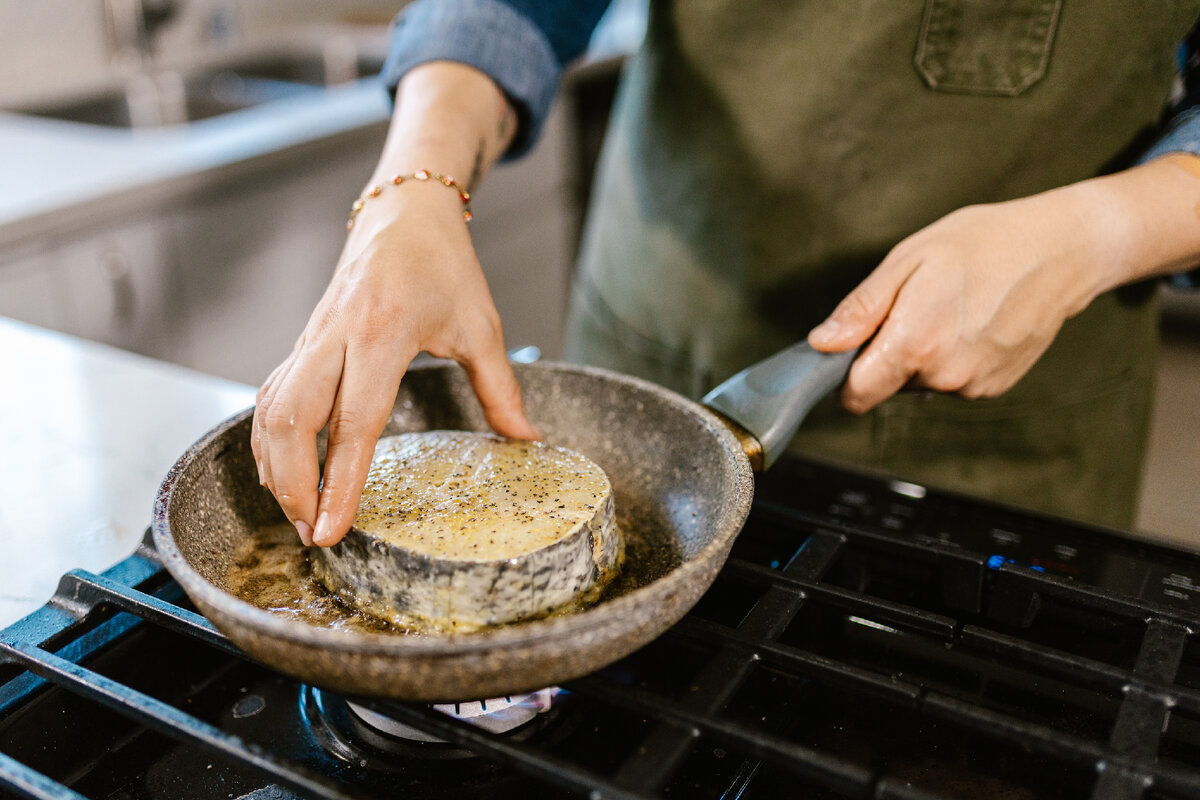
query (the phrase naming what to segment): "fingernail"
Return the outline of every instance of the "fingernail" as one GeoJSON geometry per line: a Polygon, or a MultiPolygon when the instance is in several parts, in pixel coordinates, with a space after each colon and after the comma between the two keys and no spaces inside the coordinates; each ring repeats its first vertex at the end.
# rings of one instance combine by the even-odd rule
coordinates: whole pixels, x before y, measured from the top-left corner
{"type": "Polygon", "coordinates": [[[301,520],[295,520],[293,523],[302,542],[306,546],[311,546],[314,541],[313,529],[305,522],[301,520]]]}
{"type": "Polygon", "coordinates": [[[841,329],[840,323],[833,318],[829,318],[815,328],[810,332],[809,337],[814,339],[827,341],[835,337],[841,329]]]}
{"type": "Polygon", "coordinates": [[[315,532],[313,536],[313,541],[320,546],[325,546],[332,543],[332,535],[330,519],[328,512],[321,512],[318,518],[315,532]]]}
{"type": "Polygon", "coordinates": [[[262,460],[260,459],[256,461],[259,483],[264,486],[266,485],[264,469],[262,460]]]}

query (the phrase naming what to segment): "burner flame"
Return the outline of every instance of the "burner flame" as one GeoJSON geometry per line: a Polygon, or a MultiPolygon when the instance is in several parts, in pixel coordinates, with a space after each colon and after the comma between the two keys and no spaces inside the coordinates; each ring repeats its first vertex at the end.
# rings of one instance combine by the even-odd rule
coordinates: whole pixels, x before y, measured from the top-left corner
{"type": "MultiPolygon", "coordinates": [[[[446,715],[463,721],[494,734],[502,734],[516,729],[535,719],[540,714],[550,710],[556,699],[566,692],[558,687],[549,687],[525,694],[471,701],[437,704],[431,707],[446,715]]],[[[347,705],[362,722],[383,733],[412,741],[439,743],[444,740],[411,727],[388,716],[347,700],[347,705]]]]}

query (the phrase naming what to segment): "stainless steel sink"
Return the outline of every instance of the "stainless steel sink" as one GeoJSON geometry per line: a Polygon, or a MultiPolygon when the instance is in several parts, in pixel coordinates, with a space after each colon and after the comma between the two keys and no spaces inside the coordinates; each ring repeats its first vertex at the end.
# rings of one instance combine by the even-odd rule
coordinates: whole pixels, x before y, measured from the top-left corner
{"type": "Polygon", "coordinates": [[[307,91],[312,91],[314,87],[273,81],[247,79],[233,72],[219,72],[185,78],[175,73],[162,73],[152,76],[140,76],[129,81],[122,87],[73,99],[44,107],[23,109],[24,113],[67,121],[118,128],[162,127],[205,119],[307,91]]]}
{"type": "Polygon", "coordinates": [[[269,102],[364,78],[377,73],[382,59],[364,56],[351,49],[327,47],[320,53],[277,53],[258,55],[188,73],[169,71],[137,74],[118,87],[45,105],[20,109],[21,113],[67,121],[116,128],[152,128],[183,124],[214,117],[269,102]]]}
{"type": "Polygon", "coordinates": [[[287,52],[267,54],[242,60],[227,67],[228,71],[250,79],[260,79],[316,86],[332,86],[376,75],[382,66],[382,59],[373,55],[365,55],[353,46],[339,46],[334,41],[319,53],[287,52]]]}

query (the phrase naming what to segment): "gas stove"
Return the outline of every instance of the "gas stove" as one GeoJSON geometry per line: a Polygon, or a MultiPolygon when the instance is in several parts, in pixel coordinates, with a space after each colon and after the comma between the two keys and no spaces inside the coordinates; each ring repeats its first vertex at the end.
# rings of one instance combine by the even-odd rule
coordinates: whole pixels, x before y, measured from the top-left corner
{"type": "Polygon", "coordinates": [[[0,632],[0,796],[41,798],[473,798],[775,798],[911,800],[1010,798],[1181,800],[1200,797],[1200,589],[1200,556],[1109,531],[1033,515],[913,485],[789,459],[759,478],[755,507],[713,587],[680,623],[642,650],[593,675],[525,696],[434,706],[340,696],[292,680],[249,660],[197,614],[147,544],[103,574],[68,573],[47,606],[0,632]]]}

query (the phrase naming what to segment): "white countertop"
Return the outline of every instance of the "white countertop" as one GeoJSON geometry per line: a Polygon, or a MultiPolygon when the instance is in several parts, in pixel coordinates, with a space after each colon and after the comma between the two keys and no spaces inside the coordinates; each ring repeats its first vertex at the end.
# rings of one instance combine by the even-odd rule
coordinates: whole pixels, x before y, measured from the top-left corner
{"type": "Polygon", "coordinates": [[[101,345],[0,318],[0,454],[0,629],[42,605],[52,594],[62,573],[77,567],[99,572],[133,552],[149,524],[154,496],[168,469],[189,446],[215,424],[253,403],[255,389],[101,345]]]}
{"type": "Polygon", "coordinates": [[[0,175],[5,176],[0,198],[0,248],[35,243],[47,235],[87,226],[138,207],[145,208],[180,196],[189,183],[201,182],[214,170],[385,121],[391,113],[386,91],[378,80],[368,79],[304,93],[192,123],[158,129],[129,130],[76,123],[0,111],[0,175]]]}

